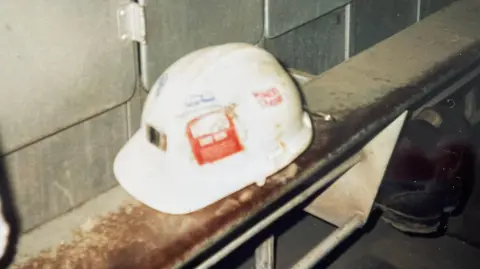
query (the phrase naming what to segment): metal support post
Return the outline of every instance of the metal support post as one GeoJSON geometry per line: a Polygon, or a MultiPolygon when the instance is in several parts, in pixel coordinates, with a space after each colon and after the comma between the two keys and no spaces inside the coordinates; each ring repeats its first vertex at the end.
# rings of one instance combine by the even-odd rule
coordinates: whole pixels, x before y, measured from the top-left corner
{"type": "Polygon", "coordinates": [[[274,269],[275,267],[275,237],[272,235],[267,239],[259,245],[255,251],[255,269],[274,269]]]}
{"type": "Polygon", "coordinates": [[[356,230],[362,226],[364,222],[364,216],[359,215],[355,216],[343,226],[338,228],[313,249],[291,268],[294,269],[308,269],[312,268],[324,257],[329,253],[340,243],[344,240],[356,230]]]}

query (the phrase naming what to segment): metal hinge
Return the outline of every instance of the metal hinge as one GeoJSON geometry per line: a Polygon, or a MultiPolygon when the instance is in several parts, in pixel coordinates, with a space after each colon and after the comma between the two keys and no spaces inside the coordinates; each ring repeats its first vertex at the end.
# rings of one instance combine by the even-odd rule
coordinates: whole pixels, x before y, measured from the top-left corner
{"type": "Polygon", "coordinates": [[[125,40],[129,40],[138,42],[142,44],[146,44],[146,35],[145,18],[144,7],[136,3],[132,2],[127,4],[120,7],[117,11],[118,32],[120,39],[125,40]]]}

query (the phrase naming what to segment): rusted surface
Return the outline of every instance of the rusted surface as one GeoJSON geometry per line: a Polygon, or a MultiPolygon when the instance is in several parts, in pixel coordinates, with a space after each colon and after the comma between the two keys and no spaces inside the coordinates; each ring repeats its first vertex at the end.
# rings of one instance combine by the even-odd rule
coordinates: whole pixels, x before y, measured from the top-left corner
{"type": "Polygon", "coordinates": [[[54,249],[13,268],[112,269],[157,269],[178,267],[212,247],[215,242],[236,232],[239,225],[247,225],[262,214],[265,207],[269,208],[277,206],[274,202],[313,183],[316,179],[306,177],[307,171],[314,168],[321,170],[368,137],[377,129],[385,124],[426,95],[440,91],[439,83],[465,71],[466,67],[480,58],[480,3],[472,1],[461,1],[440,15],[431,17],[381,44],[380,48],[368,50],[347,62],[332,69],[306,85],[304,91],[308,101],[313,101],[314,108],[333,114],[339,120],[334,124],[319,119],[314,119],[315,132],[314,141],[307,151],[291,166],[268,180],[262,188],[252,185],[200,211],[188,215],[176,216],[159,213],[143,205],[127,205],[99,220],[90,230],[80,232],[74,242],[59,246],[54,249]]]}
{"type": "Polygon", "coordinates": [[[253,185],[201,211],[187,215],[177,216],[159,213],[143,205],[125,205],[118,212],[112,213],[104,217],[88,229],[79,231],[76,240],[69,244],[58,246],[55,250],[47,252],[16,268],[57,268],[67,269],[92,268],[146,268],[169,268],[173,265],[182,261],[189,255],[201,249],[214,234],[225,232],[236,220],[240,220],[249,212],[255,208],[260,207],[265,198],[278,191],[280,186],[286,183],[294,175],[297,165],[293,164],[278,174],[261,189],[253,185]]]}

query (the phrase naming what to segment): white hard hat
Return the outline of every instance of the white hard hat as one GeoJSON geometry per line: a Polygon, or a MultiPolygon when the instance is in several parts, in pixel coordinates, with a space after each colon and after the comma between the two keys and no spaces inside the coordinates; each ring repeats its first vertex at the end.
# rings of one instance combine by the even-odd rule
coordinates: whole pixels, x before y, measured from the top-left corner
{"type": "Polygon", "coordinates": [[[200,49],[181,58],[166,70],[153,86],[144,105],[140,130],[130,139],[117,155],[114,165],[114,173],[121,186],[135,198],[156,210],[172,214],[185,214],[205,207],[253,183],[262,186],[267,177],[287,166],[309,146],[313,135],[310,117],[303,109],[299,92],[290,76],[270,53],[253,45],[240,43],[230,43],[200,49]]]}

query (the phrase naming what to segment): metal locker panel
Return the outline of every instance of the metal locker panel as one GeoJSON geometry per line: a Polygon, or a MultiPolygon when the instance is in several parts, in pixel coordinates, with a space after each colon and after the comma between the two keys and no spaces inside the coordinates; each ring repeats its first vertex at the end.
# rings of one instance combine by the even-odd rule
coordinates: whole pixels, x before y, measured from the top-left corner
{"type": "Polygon", "coordinates": [[[352,37],[353,45],[351,48],[351,53],[356,54],[393,35],[403,29],[416,22],[417,18],[417,0],[356,0],[352,2],[352,37]]]}
{"type": "Polygon", "coordinates": [[[457,0],[421,0],[420,3],[420,19],[422,19],[446,7],[456,1],[457,0]]]}
{"type": "Polygon", "coordinates": [[[19,0],[1,0],[0,5],[0,80],[0,137],[4,154],[12,151],[102,112],[128,100],[135,90],[136,80],[135,49],[131,41],[122,41],[118,38],[117,21],[117,9],[125,0],[96,1],[92,0],[75,1],[19,0]]]}
{"type": "Polygon", "coordinates": [[[265,48],[271,52],[284,64],[288,67],[304,71],[313,74],[318,74],[342,62],[345,58],[345,9],[342,8],[317,19],[275,38],[265,40],[265,48]]]}
{"type": "Polygon", "coordinates": [[[230,42],[246,42],[255,44],[263,37],[263,0],[204,0],[200,1],[190,0],[179,1],[175,0],[149,0],[144,4],[145,0],[141,0],[145,6],[146,28],[146,38],[147,44],[142,46],[141,52],[142,62],[142,80],[145,87],[148,91],[157,78],[167,67],[179,58],[192,51],[206,46],[230,42]]]}
{"type": "Polygon", "coordinates": [[[27,147],[21,149],[1,158],[0,162],[8,173],[8,179],[21,221],[21,231],[25,231],[38,226],[92,198],[118,184],[114,176],[112,167],[115,156],[128,139],[127,128],[127,109],[125,104],[84,122],[83,122],[27,147]]]}
{"type": "Polygon", "coordinates": [[[288,0],[265,0],[265,37],[269,38],[273,38],[278,36],[299,26],[326,14],[350,2],[350,0],[294,0],[296,1],[288,0]]]}

